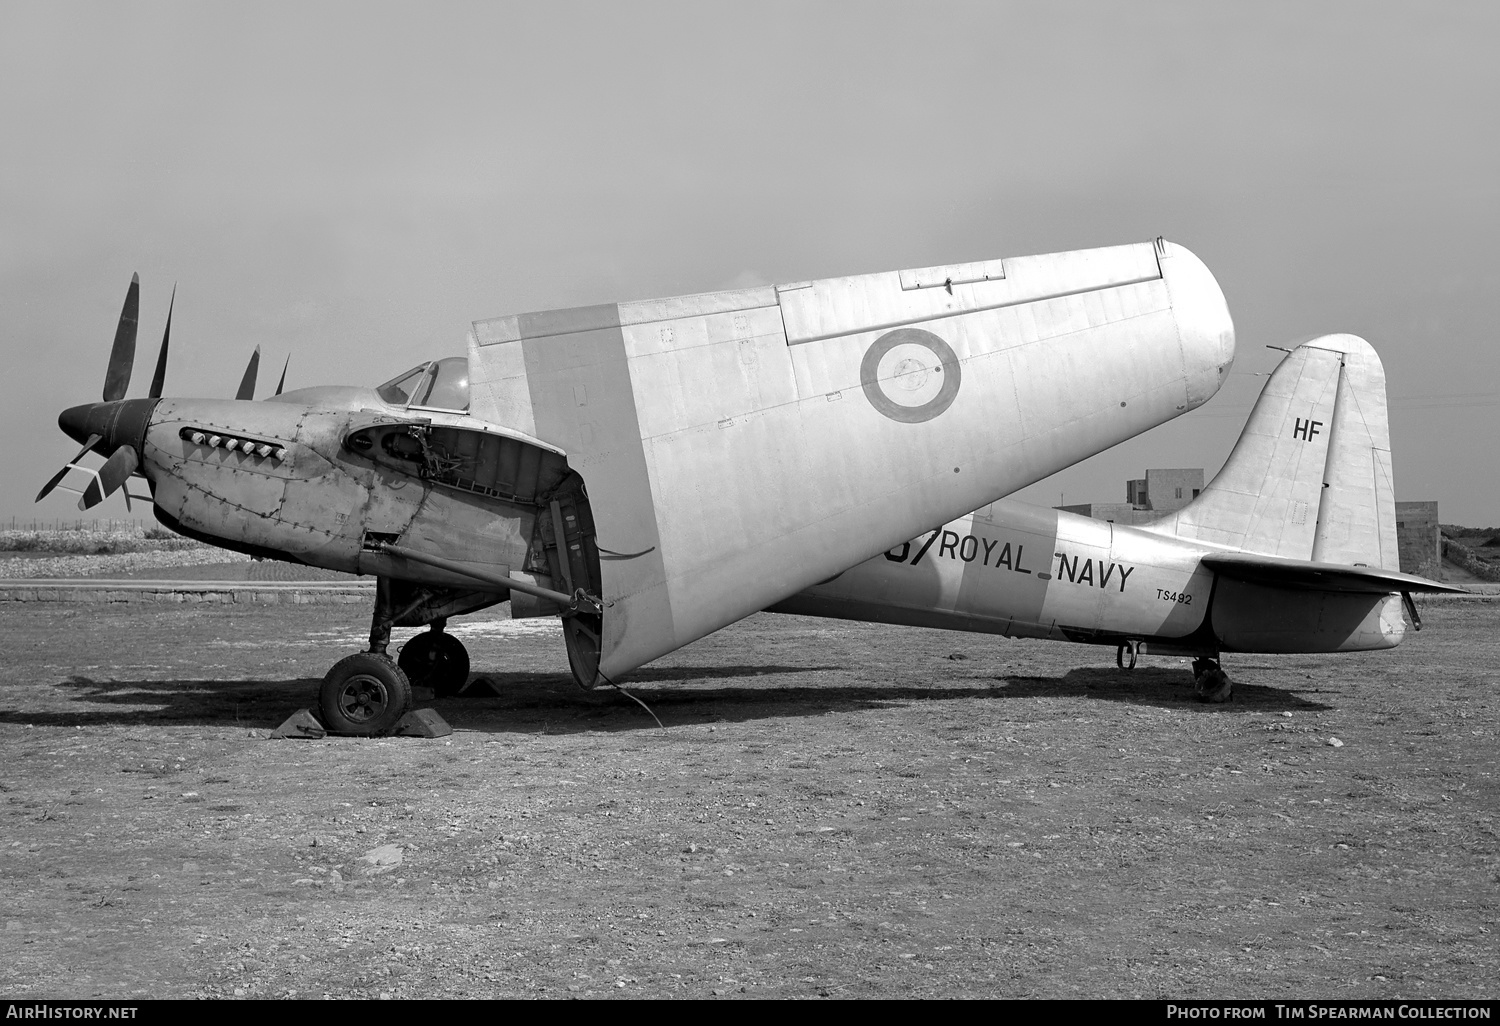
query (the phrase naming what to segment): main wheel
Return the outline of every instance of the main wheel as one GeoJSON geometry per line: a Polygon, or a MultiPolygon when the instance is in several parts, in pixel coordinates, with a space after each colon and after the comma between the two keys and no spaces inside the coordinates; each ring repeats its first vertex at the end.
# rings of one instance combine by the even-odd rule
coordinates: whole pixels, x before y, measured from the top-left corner
{"type": "Polygon", "coordinates": [[[320,708],[325,724],[332,733],[356,736],[379,736],[394,727],[412,704],[411,686],[405,673],[384,654],[359,653],[340,660],[326,675],[320,690],[320,708]]]}
{"type": "Polygon", "coordinates": [[[428,630],[415,636],[402,647],[397,662],[413,686],[430,687],[440,698],[457,694],[467,681],[470,670],[470,660],[464,645],[451,635],[428,630]]]}
{"type": "Polygon", "coordinates": [[[1232,699],[1232,683],[1221,667],[1214,665],[1197,677],[1198,699],[1206,703],[1225,703],[1232,699]]]}

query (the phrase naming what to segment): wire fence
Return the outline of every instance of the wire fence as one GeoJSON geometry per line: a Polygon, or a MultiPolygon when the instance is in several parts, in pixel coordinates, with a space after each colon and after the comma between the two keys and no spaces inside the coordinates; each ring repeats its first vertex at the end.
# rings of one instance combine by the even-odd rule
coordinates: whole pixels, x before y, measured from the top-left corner
{"type": "Polygon", "coordinates": [[[84,531],[108,534],[140,534],[158,526],[156,520],[80,518],[73,519],[63,518],[23,520],[12,516],[7,526],[4,521],[0,521],[0,530],[59,533],[69,531],[84,531]]]}

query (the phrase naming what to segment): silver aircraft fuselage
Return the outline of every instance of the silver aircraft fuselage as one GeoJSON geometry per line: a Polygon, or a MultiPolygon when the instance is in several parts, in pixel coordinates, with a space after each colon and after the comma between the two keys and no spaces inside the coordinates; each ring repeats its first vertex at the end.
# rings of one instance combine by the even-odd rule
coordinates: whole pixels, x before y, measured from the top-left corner
{"type": "Polygon", "coordinates": [[[1387,593],[1337,590],[1336,581],[1323,588],[1279,586],[1226,577],[1204,562],[1237,551],[1010,500],[1001,501],[891,550],[776,605],[770,611],[1104,645],[1138,644],[1140,652],[1202,656],[1224,652],[1298,653],[1378,650],[1398,646],[1407,628],[1395,582],[1387,593]]]}

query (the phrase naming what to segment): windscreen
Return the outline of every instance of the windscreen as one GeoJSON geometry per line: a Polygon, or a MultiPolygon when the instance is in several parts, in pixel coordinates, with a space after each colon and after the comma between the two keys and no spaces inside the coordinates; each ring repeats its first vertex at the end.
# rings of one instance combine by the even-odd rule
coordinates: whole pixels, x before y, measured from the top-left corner
{"type": "Polygon", "coordinates": [[[426,394],[411,404],[440,409],[466,411],[469,406],[469,382],[467,357],[452,357],[440,360],[432,365],[431,384],[426,394]]]}
{"type": "Polygon", "coordinates": [[[377,392],[383,400],[392,405],[405,406],[410,402],[413,394],[422,383],[430,364],[424,363],[379,386],[377,392]]]}
{"type": "Polygon", "coordinates": [[[385,402],[395,406],[421,407],[466,412],[469,406],[468,360],[464,357],[452,357],[420,365],[379,386],[377,392],[385,402]]]}

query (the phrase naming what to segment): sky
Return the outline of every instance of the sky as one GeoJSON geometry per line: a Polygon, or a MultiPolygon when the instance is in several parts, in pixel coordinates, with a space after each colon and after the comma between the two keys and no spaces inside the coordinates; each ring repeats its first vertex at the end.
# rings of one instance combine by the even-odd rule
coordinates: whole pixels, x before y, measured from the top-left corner
{"type": "MultiPolygon", "coordinates": [[[[1500,271],[1500,6],[1492,3],[835,3],[316,3],[5,3],[0,4],[0,333],[5,361],[0,521],[78,517],[75,495],[31,499],[77,447],[55,427],[61,409],[97,399],[130,273],[142,276],[141,330],[132,396],[145,394],[173,284],[177,289],[166,394],[229,397],[257,344],[264,396],[289,356],[288,386],[378,383],[425,359],[462,354],[470,321],[526,311],[1134,242],[1163,236],[1196,252],[1217,275],[1235,320],[1239,352],[1231,379],[1208,405],[1020,493],[1038,503],[1124,501],[1125,482],[1152,467],[1221,467],[1281,347],[1337,330],[1367,337],[1387,367],[1397,499],[1438,500],[1443,522],[1500,526],[1500,352],[1494,330],[1500,271]]],[[[90,515],[125,517],[117,496],[90,515]]]]}

